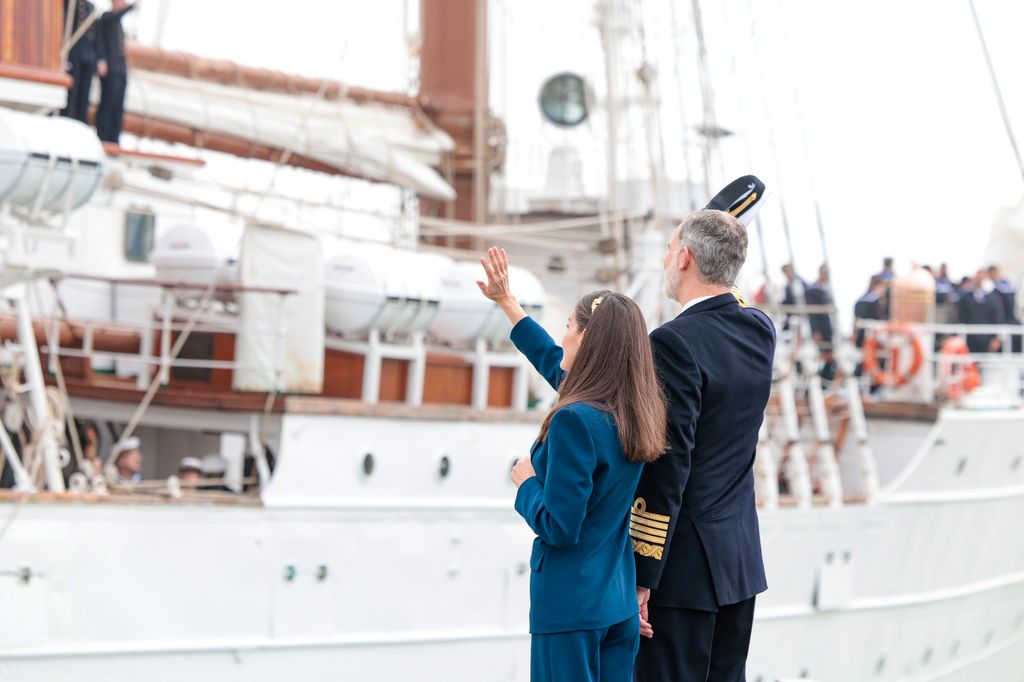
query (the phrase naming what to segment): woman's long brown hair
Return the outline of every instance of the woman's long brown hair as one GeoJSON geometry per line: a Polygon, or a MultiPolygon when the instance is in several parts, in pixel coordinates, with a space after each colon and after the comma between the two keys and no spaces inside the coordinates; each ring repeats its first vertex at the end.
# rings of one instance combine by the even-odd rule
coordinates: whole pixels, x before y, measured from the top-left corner
{"type": "Polygon", "coordinates": [[[541,428],[539,439],[545,439],[553,414],[570,403],[585,402],[611,414],[614,418],[620,442],[627,460],[651,463],[666,449],[666,410],[664,398],[655,371],[651,347],[642,313],[636,303],[627,296],[609,291],[599,291],[583,296],[577,303],[574,312],[579,331],[585,331],[572,367],[563,380],[557,401],[547,416],[541,428]]]}

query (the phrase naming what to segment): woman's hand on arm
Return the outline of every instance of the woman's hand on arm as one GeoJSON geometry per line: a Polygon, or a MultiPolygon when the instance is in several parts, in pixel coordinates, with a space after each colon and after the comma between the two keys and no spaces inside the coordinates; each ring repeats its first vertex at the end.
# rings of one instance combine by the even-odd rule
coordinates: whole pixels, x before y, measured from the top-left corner
{"type": "Polygon", "coordinates": [[[480,261],[486,273],[487,281],[478,280],[477,284],[483,295],[497,304],[507,316],[513,326],[528,315],[512,294],[509,285],[508,258],[505,250],[492,247],[488,249],[487,258],[481,258],[480,261]]]}
{"type": "Polygon", "coordinates": [[[528,455],[517,461],[510,473],[510,478],[517,488],[528,479],[536,475],[532,462],[531,457],[528,455]]]}
{"type": "Polygon", "coordinates": [[[517,492],[515,507],[542,541],[554,547],[565,547],[578,543],[593,487],[593,476],[597,461],[597,453],[584,419],[569,406],[561,409],[552,417],[547,435],[549,460],[558,463],[548,467],[544,484],[536,477],[527,478],[521,483],[517,492]]]}

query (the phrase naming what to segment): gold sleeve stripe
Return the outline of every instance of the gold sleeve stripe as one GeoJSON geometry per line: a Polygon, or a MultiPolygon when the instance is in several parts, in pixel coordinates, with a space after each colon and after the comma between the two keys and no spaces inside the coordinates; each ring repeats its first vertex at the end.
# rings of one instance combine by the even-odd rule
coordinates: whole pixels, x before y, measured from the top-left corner
{"type": "Polygon", "coordinates": [[[631,513],[637,517],[653,521],[667,523],[671,522],[671,517],[669,516],[662,515],[645,512],[641,512],[635,509],[631,513]]]}
{"type": "Polygon", "coordinates": [[[755,191],[741,203],[741,204],[729,211],[730,215],[737,217],[742,214],[745,209],[758,199],[758,195],[755,191]]]}
{"type": "Polygon", "coordinates": [[[631,529],[630,532],[630,536],[636,538],[653,542],[660,545],[664,545],[665,541],[665,538],[661,538],[656,536],[652,536],[637,530],[631,529]]]}
{"type": "Polygon", "coordinates": [[[650,512],[647,512],[645,499],[641,497],[636,499],[631,511],[635,515],[647,519],[667,523],[671,522],[671,517],[650,512]]]}
{"type": "Polygon", "coordinates": [[[639,554],[640,556],[653,558],[657,560],[661,560],[663,556],[663,547],[659,546],[654,546],[644,542],[634,539],[632,543],[634,553],[639,554]]]}
{"type": "Polygon", "coordinates": [[[630,528],[654,537],[667,538],[667,532],[663,530],[654,529],[631,522],[630,524],[630,528]]]}
{"type": "Polygon", "coordinates": [[[649,520],[635,514],[631,514],[631,521],[640,525],[646,526],[652,529],[668,530],[670,524],[649,520]]]}

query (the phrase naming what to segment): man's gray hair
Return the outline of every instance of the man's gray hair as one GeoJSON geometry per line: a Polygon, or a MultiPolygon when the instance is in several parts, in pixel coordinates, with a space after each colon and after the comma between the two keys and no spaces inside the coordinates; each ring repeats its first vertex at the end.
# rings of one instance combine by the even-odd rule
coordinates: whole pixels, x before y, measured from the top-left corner
{"type": "Polygon", "coordinates": [[[705,283],[732,287],[740,269],[745,262],[748,240],[745,226],[727,213],[722,211],[705,209],[694,212],[684,220],[680,229],[680,251],[683,245],[689,248],[697,263],[699,279],[705,283]]]}

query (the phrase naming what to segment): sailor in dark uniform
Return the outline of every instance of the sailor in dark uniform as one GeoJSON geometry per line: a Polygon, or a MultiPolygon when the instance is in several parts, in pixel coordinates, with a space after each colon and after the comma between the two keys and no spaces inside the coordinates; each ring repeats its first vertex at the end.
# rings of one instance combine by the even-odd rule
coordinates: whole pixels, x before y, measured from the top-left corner
{"type": "Polygon", "coordinates": [[[858,348],[863,347],[866,330],[858,324],[858,320],[880,320],[885,319],[883,307],[883,297],[886,290],[886,283],[877,275],[873,275],[870,281],[868,290],[856,301],[854,308],[855,327],[856,331],[855,338],[855,343],[858,348]]]}
{"type": "Polygon", "coordinates": [[[65,0],[65,14],[69,11],[74,13],[72,23],[72,37],[76,34],[82,25],[89,25],[73,45],[68,53],[66,69],[72,80],[72,85],[68,92],[66,107],[61,111],[61,115],[87,123],[90,89],[98,65],[103,59],[102,47],[99,43],[96,22],[93,16],[95,9],[93,3],[88,0],[65,0]]]}
{"type": "Polygon", "coordinates": [[[761,549],[752,470],[759,430],[771,387],[776,330],[767,316],[754,308],[744,307],[729,290],[745,258],[747,242],[745,226],[721,210],[701,210],[688,217],[674,236],[665,260],[666,293],[684,305],[682,314],[650,333],[656,365],[667,396],[669,448],[661,458],[645,466],[633,506],[631,523],[643,637],[636,665],[636,682],[686,682],[709,680],[743,680],[752,627],[755,596],[767,588],[761,549]]]}
{"type": "Polygon", "coordinates": [[[936,293],[936,305],[943,305],[954,304],[957,299],[957,286],[949,277],[947,264],[942,263],[935,277],[936,293]]]}
{"type": "Polygon", "coordinates": [[[128,4],[123,0],[113,0],[111,11],[105,12],[99,20],[99,29],[100,39],[106,58],[105,73],[101,73],[101,97],[96,119],[97,134],[102,141],[118,144],[121,130],[127,79],[127,68],[125,56],[125,38],[121,21],[124,15],[136,8],[137,4],[128,4]]]}
{"type": "MultiPolygon", "coordinates": [[[[1005,323],[1003,303],[994,292],[987,292],[984,282],[986,278],[983,270],[972,280],[967,281],[961,288],[961,295],[958,302],[958,320],[961,324],[974,325],[993,325],[1005,323]]],[[[967,334],[966,341],[970,352],[975,353],[997,352],[1000,348],[999,337],[992,334],[967,334]]]]}
{"type": "MultiPolygon", "coordinates": [[[[988,268],[988,275],[993,284],[993,290],[990,295],[999,301],[1002,312],[1002,317],[1005,324],[1020,325],[1020,321],[1017,315],[1016,306],[1016,289],[1010,281],[1003,277],[997,266],[993,265],[988,268]]],[[[1012,340],[1012,352],[1021,352],[1021,335],[1013,335],[1012,340]]]]}
{"type": "MultiPolygon", "coordinates": [[[[784,288],[784,297],[782,301],[782,306],[803,306],[806,302],[806,294],[808,287],[807,282],[797,274],[793,265],[788,263],[782,266],[782,272],[786,280],[784,288]]],[[[784,329],[789,329],[792,319],[798,316],[792,313],[787,313],[784,319],[784,329]]]]}

